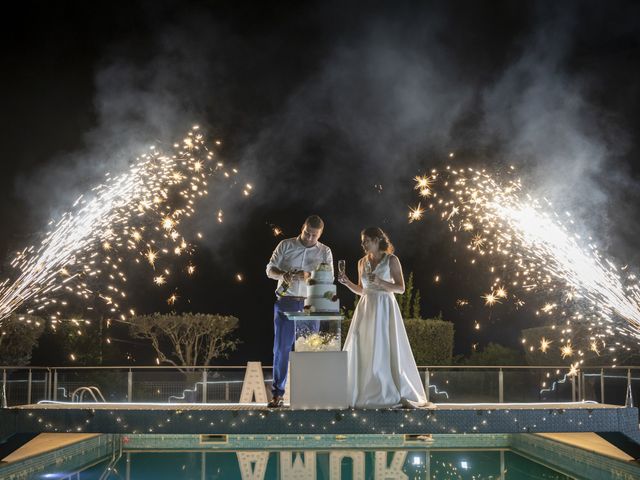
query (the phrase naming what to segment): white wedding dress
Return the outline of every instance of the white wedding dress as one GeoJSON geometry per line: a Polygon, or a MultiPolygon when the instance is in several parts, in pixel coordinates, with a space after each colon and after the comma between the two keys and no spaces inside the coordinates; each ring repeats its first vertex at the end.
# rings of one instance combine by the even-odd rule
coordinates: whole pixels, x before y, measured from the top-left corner
{"type": "MultiPolygon", "coordinates": [[[[423,385],[410,346],[399,307],[394,295],[370,284],[366,274],[361,277],[364,291],[356,307],[343,349],[348,353],[348,382],[350,406],[361,408],[377,408],[392,407],[401,405],[419,407],[428,405],[423,385]]],[[[390,255],[385,255],[373,271],[382,280],[392,282],[389,261],[390,255]]]]}

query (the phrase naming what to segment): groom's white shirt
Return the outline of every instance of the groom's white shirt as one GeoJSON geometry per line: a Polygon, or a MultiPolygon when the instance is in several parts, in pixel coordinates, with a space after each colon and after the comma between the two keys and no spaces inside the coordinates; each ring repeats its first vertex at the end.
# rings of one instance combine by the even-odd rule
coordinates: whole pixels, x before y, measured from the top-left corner
{"type": "MultiPolygon", "coordinates": [[[[318,241],[313,247],[305,247],[297,237],[283,240],[277,245],[266,268],[267,276],[272,266],[284,271],[298,270],[310,272],[316,269],[319,264],[324,262],[330,265],[333,273],[333,259],[331,249],[318,241]]],[[[288,296],[306,297],[306,283],[302,280],[294,280],[291,284],[287,292],[288,296]]],[[[278,287],[282,284],[282,278],[278,282],[278,287]]]]}

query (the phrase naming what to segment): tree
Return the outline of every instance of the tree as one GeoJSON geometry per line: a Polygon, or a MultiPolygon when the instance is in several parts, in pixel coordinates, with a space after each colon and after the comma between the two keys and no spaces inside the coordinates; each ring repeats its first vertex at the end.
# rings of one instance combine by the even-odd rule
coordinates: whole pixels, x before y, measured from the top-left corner
{"type": "Polygon", "coordinates": [[[37,345],[39,338],[43,332],[45,323],[43,319],[39,317],[31,315],[19,315],[13,314],[2,322],[0,329],[0,364],[5,365],[19,366],[26,365],[30,362],[32,354],[33,348],[37,345]]]}
{"type": "MultiPolygon", "coordinates": [[[[235,317],[209,314],[162,314],[156,313],[152,315],[138,316],[132,320],[131,332],[134,337],[150,340],[159,361],[181,367],[187,367],[199,365],[208,365],[212,359],[227,356],[228,352],[236,349],[239,340],[229,337],[237,329],[239,320],[235,317]]],[[[190,368],[180,368],[181,371],[190,371],[190,368]]]]}
{"type": "Polygon", "coordinates": [[[416,289],[412,304],[412,314],[411,318],[418,319],[422,318],[421,317],[421,308],[420,304],[421,300],[420,290],[416,289]]]}
{"type": "MultiPolygon", "coordinates": [[[[85,365],[90,366],[103,365],[104,355],[105,334],[104,321],[83,319],[79,316],[67,318],[60,321],[51,336],[55,337],[59,344],[58,348],[62,358],[59,360],[60,364],[85,365]]],[[[108,349],[110,353],[113,349],[108,349]]]]}
{"type": "Polygon", "coordinates": [[[401,313],[404,319],[414,318],[416,319],[420,318],[421,311],[420,306],[421,297],[419,288],[414,290],[414,277],[413,272],[410,272],[405,285],[405,292],[402,294],[395,294],[400,308],[401,313]]]}

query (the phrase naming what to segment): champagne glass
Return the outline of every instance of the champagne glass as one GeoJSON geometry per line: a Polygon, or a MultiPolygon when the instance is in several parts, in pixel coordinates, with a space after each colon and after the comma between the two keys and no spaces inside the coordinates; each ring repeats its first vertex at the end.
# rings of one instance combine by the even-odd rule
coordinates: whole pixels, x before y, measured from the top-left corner
{"type": "Polygon", "coordinates": [[[345,275],[345,260],[338,260],[338,280],[342,283],[346,280],[345,275]]]}
{"type": "Polygon", "coordinates": [[[373,282],[374,278],[375,278],[372,270],[370,261],[367,259],[365,262],[364,271],[365,269],[365,274],[369,282],[373,282]]]}

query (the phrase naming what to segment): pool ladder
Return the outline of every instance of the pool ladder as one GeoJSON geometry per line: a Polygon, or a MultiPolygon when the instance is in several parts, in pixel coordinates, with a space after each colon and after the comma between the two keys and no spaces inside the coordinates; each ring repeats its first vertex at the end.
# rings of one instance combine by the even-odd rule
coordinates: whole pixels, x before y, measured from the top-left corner
{"type": "Polygon", "coordinates": [[[93,399],[95,403],[102,402],[106,403],[105,399],[99,388],[95,386],[82,386],[73,391],[71,397],[71,401],[74,402],[82,403],[84,398],[85,393],[88,393],[93,399]]]}
{"type": "Polygon", "coordinates": [[[99,480],[104,480],[108,479],[112,472],[117,474],[117,470],[114,468],[122,456],[123,447],[122,436],[120,435],[116,435],[117,440],[114,440],[111,460],[99,478],[99,480]]]}

